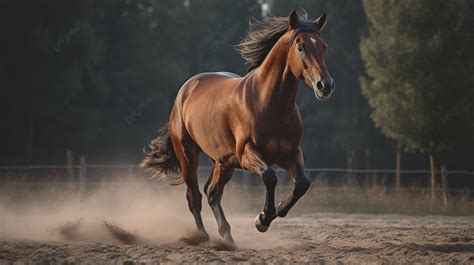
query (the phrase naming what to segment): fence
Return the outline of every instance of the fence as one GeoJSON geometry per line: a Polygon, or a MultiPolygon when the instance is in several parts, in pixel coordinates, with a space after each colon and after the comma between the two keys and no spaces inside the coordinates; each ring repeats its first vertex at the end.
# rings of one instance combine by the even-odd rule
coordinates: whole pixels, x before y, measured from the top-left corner
{"type": "MultiPolygon", "coordinates": [[[[396,171],[391,169],[355,169],[333,168],[306,168],[306,174],[313,184],[302,202],[298,204],[302,208],[317,211],[367,212],[384,213],[470,214],[474,214],[474,172],[458,170],[449,170],[444,167],[436,172],[437,176],[436,201],[431,200],[430,177],[430,170],[401,170],[401,188],[397,189],[395,183],[396,171]]],[[[157,190],[169,189],[164,182],[150,181],[145,174],[135,165],[121,165],[87,164],[84,158],[80,158],[78,164],[73,164],[71,159],[67,165],[0,166],[0,195],[4,196],[8,193],[10,197],[9,201],[21,201],[22,196],[26,195],[37,199],[42,197],[33,195],[38,193],[56,196],[58,192],[71,195],[87,196],[95,191],[108,190],[119,190],[126,186],[135,187],[139,190],[145,185],[157,190]]],[[[239,198],[245,198],[261,196],[254,202],[258,203],[264,200],[264,186],[259,177],[244,170],[237,169],[226,190],[226,195],[235,195],[239,198]]],[[[276,169],[280,194],[286,194],[291,191],[292,183],[286,172],[280,169],[276,169]]],[[[208,166],[198,168],[198,176],[202,185],[211,173],[212,168],[208,166]]]]}
{"type": "MultiPolygon", "coordinates": [[[[73,164],[72,159],[68,159],[68,165],[42,165],[20,166],[0,166],[0,183],[26,183],[40,185],[53,180],[58,184],[75,183],[81,189],[92,183],[98,182],[107,183],[115,182],[120,178],[146,175],[138,169],[137,165],[126,165],[86,164],[85,157],[80,157],[79,164],[73,164]]],[[[310,180],[314,182],[322,183],[327,187],[364,187],[383,186],[389,189],[394,189],[396,170],[388,169],[356,169],[334,168],[306,168],[306,173],[310,180]]],[[[437,182],[442,192],[470,191],[474,189],[474,172],[459,170],[449,170],[444,166],[436,173],[438,178],[437,182]]],[[[401,170],[402,180],[402,189],[424,189],[429,188],[429,170],[401,170]]],[[[253,186],[261,181],[247,171],[237,168],[232,181],[237,184],[253,186]]],[[[209,166],[203,166],[198,169],[199,178],[207,178],[213,169],[209,166]]],[[[291,178],[285,177],[286,171],[279,169],[274,169],[280,177],[279,183],[291,184],[291,178]]]]}

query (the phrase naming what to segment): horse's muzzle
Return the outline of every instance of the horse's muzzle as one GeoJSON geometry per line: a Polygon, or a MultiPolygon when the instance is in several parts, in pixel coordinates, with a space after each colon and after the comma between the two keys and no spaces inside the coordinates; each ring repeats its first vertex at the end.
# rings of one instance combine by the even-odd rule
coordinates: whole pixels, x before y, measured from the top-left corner
{"type": "Polygon", "coordinates": [[[330,78],[323,78],[318,81],[313,85],[313,89],[316,97],[319,100],[324,100],[329,98],[335,89],[335,82],[332,78],[328,77],[330,78]]]}

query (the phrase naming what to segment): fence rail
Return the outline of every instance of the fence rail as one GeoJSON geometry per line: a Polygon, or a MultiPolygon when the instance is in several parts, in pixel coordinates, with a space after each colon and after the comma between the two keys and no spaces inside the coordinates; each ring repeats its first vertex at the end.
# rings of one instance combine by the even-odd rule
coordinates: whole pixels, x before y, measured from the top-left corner
{"type": "MultiPolygon", "coordinates": [[[[73,164],[72,159],[68,159],[68,165],[40,165],[18,166],[0,166],[0,185],[22,187],[20,186],[39,187],[57,186],[74,187],[80,192],[96,186],[105,184],[109,185],[122,184],[129,177],[136,177],[143,174],[135,164],[86,164],[85,158],[81,157],[78,164],[73,164]]],[[[341,189],[348,190],[380,189],[386,192],[411,192],[426,193],[430,190],[429,185],[429,177],[431,172],[427,170],[400,170],[403,185],[396,188],[395,181],[396,169],[359,169],[337,168],[305,168],[307,175],[310,180],[317,183],[314,187],[321,191],[337,191],[341,189]]],[[[465,194],[474,195],[474,172],[463,170],[447,170],[445,166],[436,171],[437,178],[436,191],[443,199],[446,205],[449,194],[465,194]]],[[[250,189],[259,187],[260,180],[246,170],[235,169],[235,177],[230,181],[236,184],[235,188],[250,189]]],[[[200,166],[198,170],[198,176],[205,179],[212,170],[211,166],[200,166]]],[[[279,181],[283,186],[292,185],[291,178],[282,177],[279,181]]],[[[285,170],[274,168],[278,175],[287,175],[285,170]]]]}
{"type": "MultiPolygon", "coordinates": [[[[41,165],[19,166],[0,166],[0,170],[21,170],[44,169],[80,169],[85,167],[92,169],[130,169],[137,170],[139,166],[135,165],[109,164],[85,164],[83,165],[41,165]]],[[[306,168],[305,171],[308,172],[323,172],[346,173],[387,173],[389,174],[397,172],[393,169],[358,169],[336,168],[306,168]]],[[[430,170],[400,170],[400,174],[427,174],[431,172],[430,170]]],[[[474,171],[458,170],[449,170],[447,174],[458,174],[469,175],[474,176],[474,171]]],[[[209,166],[202,166],[197,169],[200,171],[209,171],[213,168],[209,166]]],[[[277,168],[279,169],[275,169],[276,172],[285,172],[285,170],[277,168]]],[[[435,173],[439,175],[442,173],[438,169],[435,173]]],[[[236,171],[240,171],[247,172],[242,169],[236,169],[236,171]]]]}
{"type": "MultiPolygon", "coordinates": [[[[141,173],[137,165],[131,164],[86,164],[85,158],[81,157],[78,164],[73,164],[72,160],[68,159],[68,165],[40,165],[18,166],[0,166],[0,183],[20,181],[23,182],[40,182],[55,177],[55,182],[61,181],[76,182],[85,185],[86,182],[94,182],[99,179],[102,180],[113,181],[124,173],[130,176],[140,175],[141,173]]],[[[306,168],[307,176],[313,181],[322,181],[330,186],[348,186],[352,185],[359,186],[363,185],[370,186],[386,186],[389,188],[394,185],[396,170],[392,169],[359,169],[337,168],[306,168]]],[[[437,170],[436,173],[439,184],[443,189],[452,188],[457,188],[474,190],[474,172],[463,170],[447,170],[445,166],[441,170],[437,170]]],[[[428,183],[430,172],[429,170],[416,170],[401,170],[400,173],[403,177],[405,187],[411,187],[424,188],[428,183]]],[[[247,178],[252,174],[246,170],[236,169],[235,174],[244,177],[236,181],[242,184],[255,184],[250,181],[258,181],[258,178],[247,178]]],[[[207,177],[212,170],[211,166],[200,166],[198,172],[200,177],[207,177]]],[[[275,171],[280,175],[287,175],[286,171],[275,167],[275,171]]],[[[290,180],[285,178],[281,180],[284,182],[290,180]]]]}
{"type": "MultiPolygon", "coordinates": [[[[306,173],[312,184],[307,194],[306,204],[301,204],[302,209],[315,209],[319,211],[338,211],[387,212],[445,214],[472,214],[474,206],[474,172],[463,170],[451,170],[441,167],[436,176],[435,199],[431,198],[430,171],[421,169],[401,170],[401,186],[396,185],[396,170],[390,169],[310,168],[306,168],[306,173]]],[[[136,164],[86,164],[85,158],[76,159],[78,164],[71,163],[63,165],[0,166],[0,198],[8,198],[8,201],[19,202],[32,198],[52,199],[54,205],[75,198],[80,198],[81,202],[88,198],[94,198],[94,194],[103,194],[103,192],[117,192],[127,200],[133,200],[143,192],[150,189],[158,195],[170,190],[166,182],[149,180],[148,175],[140,170],[136,164]]],[[[238,168],[226,189],[229,196],[264,196],[265,188],[259,176],[238,168]]],[[[286,194],[293,189],[293,181],[283,169],[275,169],[278,179],[277,194],[286,194]]],[[[198,167],[199,184],[203,186],[213,168],[209,166],[198,167]]],[[[260,207],[254,204],[250,207],[260,207]]]]}

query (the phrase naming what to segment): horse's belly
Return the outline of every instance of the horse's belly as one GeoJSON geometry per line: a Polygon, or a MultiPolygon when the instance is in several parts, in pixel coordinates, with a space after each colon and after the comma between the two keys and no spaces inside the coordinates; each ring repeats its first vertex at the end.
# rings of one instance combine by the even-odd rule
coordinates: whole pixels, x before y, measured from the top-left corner
{"type": "Polygon", "coordinates": [[[235,153],[235,148],[222,147],[214,148],[208,148],[204,147],[204,148],[201,147],[202,151],[211,159],[214,161],[218,162],[224,166],[229,167],[240,167],[239,161],[235,153]]]}

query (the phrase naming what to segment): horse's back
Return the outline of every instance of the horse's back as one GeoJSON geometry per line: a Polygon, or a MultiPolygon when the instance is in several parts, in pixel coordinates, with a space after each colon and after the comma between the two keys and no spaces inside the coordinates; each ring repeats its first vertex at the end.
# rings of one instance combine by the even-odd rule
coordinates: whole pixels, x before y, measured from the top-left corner
{"type": "Polygon", "coordinates": [[[225,79],[240,78],[242,77],[234,73],[228,72],[205,72],[196,75],[187,80],[183,85],[181,89],[186,88],[187,84],[190,82],[201,80],[210,80],[215,79],[213,80],[225,79]]]}
{"type": "Polygon", "coordinates": [[[220,82],[225,80],[241,78],[239,75],[233,73],[227,72],[204,72],[206,73],[201,73],[194,76],[189,79],[184,83],[179,92],[178,96],[184,93],[192,93],[194,89],[211,89],[215,88],[222,87],[222,83],[220,82]],[[202,84],[205,83],[206,85],[202,84]]]}
{"type": "Polygon", "coordinates": [[[229,93],[229,91],[238,81],[241,77],[236,74],[228,72],[207,72],[198,74],[192,77],[185,82],[179,91],[176,99],[176,103],[184,104],[192,96],[192,101],[199,101],[202,97],[206,97],[205,100],[210,100],[212,101],[214,97],[220,94],[224,94],[229,93]]]}
{"type": "Polygon", "coordinates": [[[230,78],[240,78],[242,77],[234,73],[228,72],[214,72],[210,74],[222,75],[230,78]]]}

